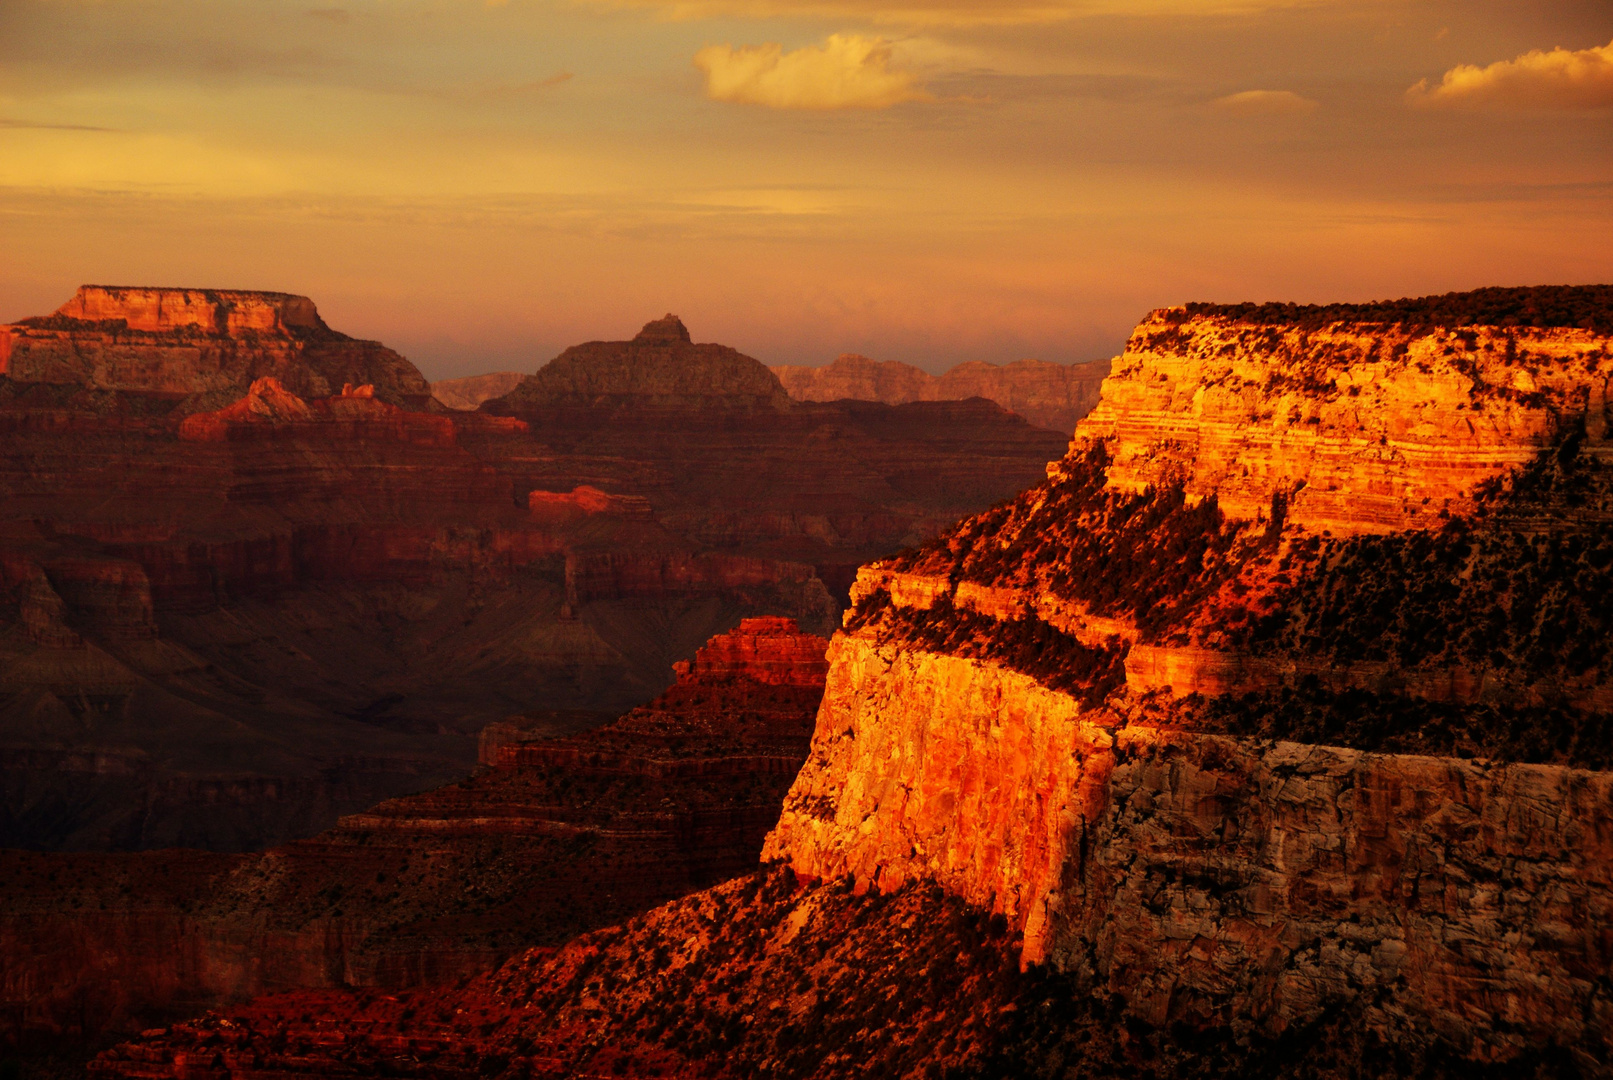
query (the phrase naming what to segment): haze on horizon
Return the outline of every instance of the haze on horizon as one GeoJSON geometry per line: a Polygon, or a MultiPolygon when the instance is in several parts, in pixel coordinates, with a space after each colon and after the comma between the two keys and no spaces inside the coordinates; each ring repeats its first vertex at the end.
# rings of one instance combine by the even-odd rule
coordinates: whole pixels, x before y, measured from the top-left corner
{"type": "Polygon", "coordinates": [[[0,18],[0,320],[50,312],[84,282],[279,289],[312,295],[333,327],[398,347],[433,378],[535,367],[578,340],[628,337],[647,319],[675,310],[700,340],[728,343],[768,363],[821,363],[846,350],[941,370],[966,359],[1079,361],[1111,355],[1146,309],[1189,300],[1369,300],[1487,286],[1613,281],[1613,14],[1604,1],[1284,0],[264,0],[5,0],[0,18]]]}

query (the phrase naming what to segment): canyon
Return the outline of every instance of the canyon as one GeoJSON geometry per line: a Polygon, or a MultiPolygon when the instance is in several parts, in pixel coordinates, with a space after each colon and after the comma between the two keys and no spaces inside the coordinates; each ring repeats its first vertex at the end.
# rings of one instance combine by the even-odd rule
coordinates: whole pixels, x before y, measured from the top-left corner
{"type": "Polygon", "coordinates": [[[877,361],[850,352],[821,367],[780,365],[770,368],[795,400],[824,402],[850,399],[899,404],[918,401],[963,400],[974,397],[990,400],[1043,428],[1067,432],[1098,403],[1099,387],[1109,368],[1108,360],[1064,365],[1026,358],[1002,366],[981,361],[964,362],[937,377],[914,366],[894,361],[877,361]]]}
{"type": "Polygon", "coordinates": [[[0,327],[0,845],[95,852],[177,847],[245,852],[312,835],[382,800],[436,787],[474,769],[480,731],[517,714],[549,714],[558,734],[599,724],[661,693],[702,642],[752,616],[786,616],[825,634],[835,624],[857,566],[1029,484],[1064,440],[986,402],[812,405],[793,404],[761,363],[720,346],[693,344],[677,319],[653,322],[642,340],[581,345],[537,385],[467,412],[436,406],[419,371],[394,351],[329,330],[309,299],[288,294],[86,286],[55,314],[0,327]]]}
{"type": "Polygon", "coordinates": [[[248,855],[176,849],[135,853],[0,852],[0,1004],[21,1036],[39,1042],[92,1040],[104,1031],[129,1031],[273,992],[358,987],[379,992],[470,977],[532,947],[550,951],[573,937],[749,871],[806,751],[826,672],[826,640],[801,632],[792,619],[758,616],[702,645],[665,694],[604,726],[557,737],[552,717],[515,718],[483,730],[480,772],[457,783],[378,804],[311,838],[248,855]]]}
{"type": "Polygon", "coordinates": [[[1613,289],[1482,290],[1378,305],[1186,307],[1148,315],[1105,380],[1102,400],[1037,485],[926,540],[863,566],[832,644],[810,749],[761,852],[768,866],[452,985],[419,987],[387,1000],[353,993],[282,994],[151,1032],[98,1058],[96,1076],[968,1076],[1601,1076],[1613,1055],[1613,858],[1613,731],[1607,720],[1613,475],[1607,421],[1613,289]]]}

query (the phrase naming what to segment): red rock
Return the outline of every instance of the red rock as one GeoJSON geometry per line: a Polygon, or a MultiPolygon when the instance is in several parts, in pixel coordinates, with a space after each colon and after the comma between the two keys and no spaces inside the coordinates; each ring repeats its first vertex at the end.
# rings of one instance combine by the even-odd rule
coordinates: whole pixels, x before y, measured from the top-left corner
{"type": "Polygon", "coordinates": [[[240,398],[255,380],[270,376],[301,397],[330,397],[345,383],[374,385],[387,402],[422,409],[430,399],[429,386],[410,362],[376,342],[358,341],[328,328],[309,298],[280,293],[85,286],[53,315],[0,327],[0,374],[22,383],[68,384],[105,390],[160,394],[190,399],[185,411],[205,410],[240,398]]]}

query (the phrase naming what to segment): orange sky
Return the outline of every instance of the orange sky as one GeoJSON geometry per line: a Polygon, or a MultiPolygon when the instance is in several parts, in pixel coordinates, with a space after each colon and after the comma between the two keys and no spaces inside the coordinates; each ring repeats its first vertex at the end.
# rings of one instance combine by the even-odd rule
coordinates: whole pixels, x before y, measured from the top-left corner
{"type": "Polygon", "coordinates": [[[574,341],[628,336],[646,319],[675,310],[699,338],[732,344],[768,362],[821,363],[846,350],[941,370],[962,359],[1087,359],[1110,355],[1147,308],[1190,300],[1365,300],[1483,285],[1613,281],[1613,11],[1605,1],[1541,4],[1271,0],[505,0],[252,0],[0,0],[0,319],[50,311],[81,282],[267,288],[311,294],[334,327],[387,341],[436,378],[502,368],[531,370],[574,341]]]}

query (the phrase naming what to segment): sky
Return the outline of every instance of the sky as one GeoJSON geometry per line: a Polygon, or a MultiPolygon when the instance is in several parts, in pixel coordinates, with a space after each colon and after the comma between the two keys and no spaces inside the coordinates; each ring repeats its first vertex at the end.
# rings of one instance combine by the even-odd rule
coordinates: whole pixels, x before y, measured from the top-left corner
{"type": "Polygon", "coordinates": [[[397,347],[431,378],[536,368],[576,341],[630,337],[644,321],[675,311],[699,340],[727,343],[768,363],[821,364],[846,351],[941,371],[963,360],[1087,360],[1114,355],[1147,310],[1188,301],[1364,301],[1493,285],[1613,282],[1613,1],[1596,0],[502,0],[0,0],[0,321],[52,311],[81,283],[271,289],[311,295],[332,327],[397,347]]]}

